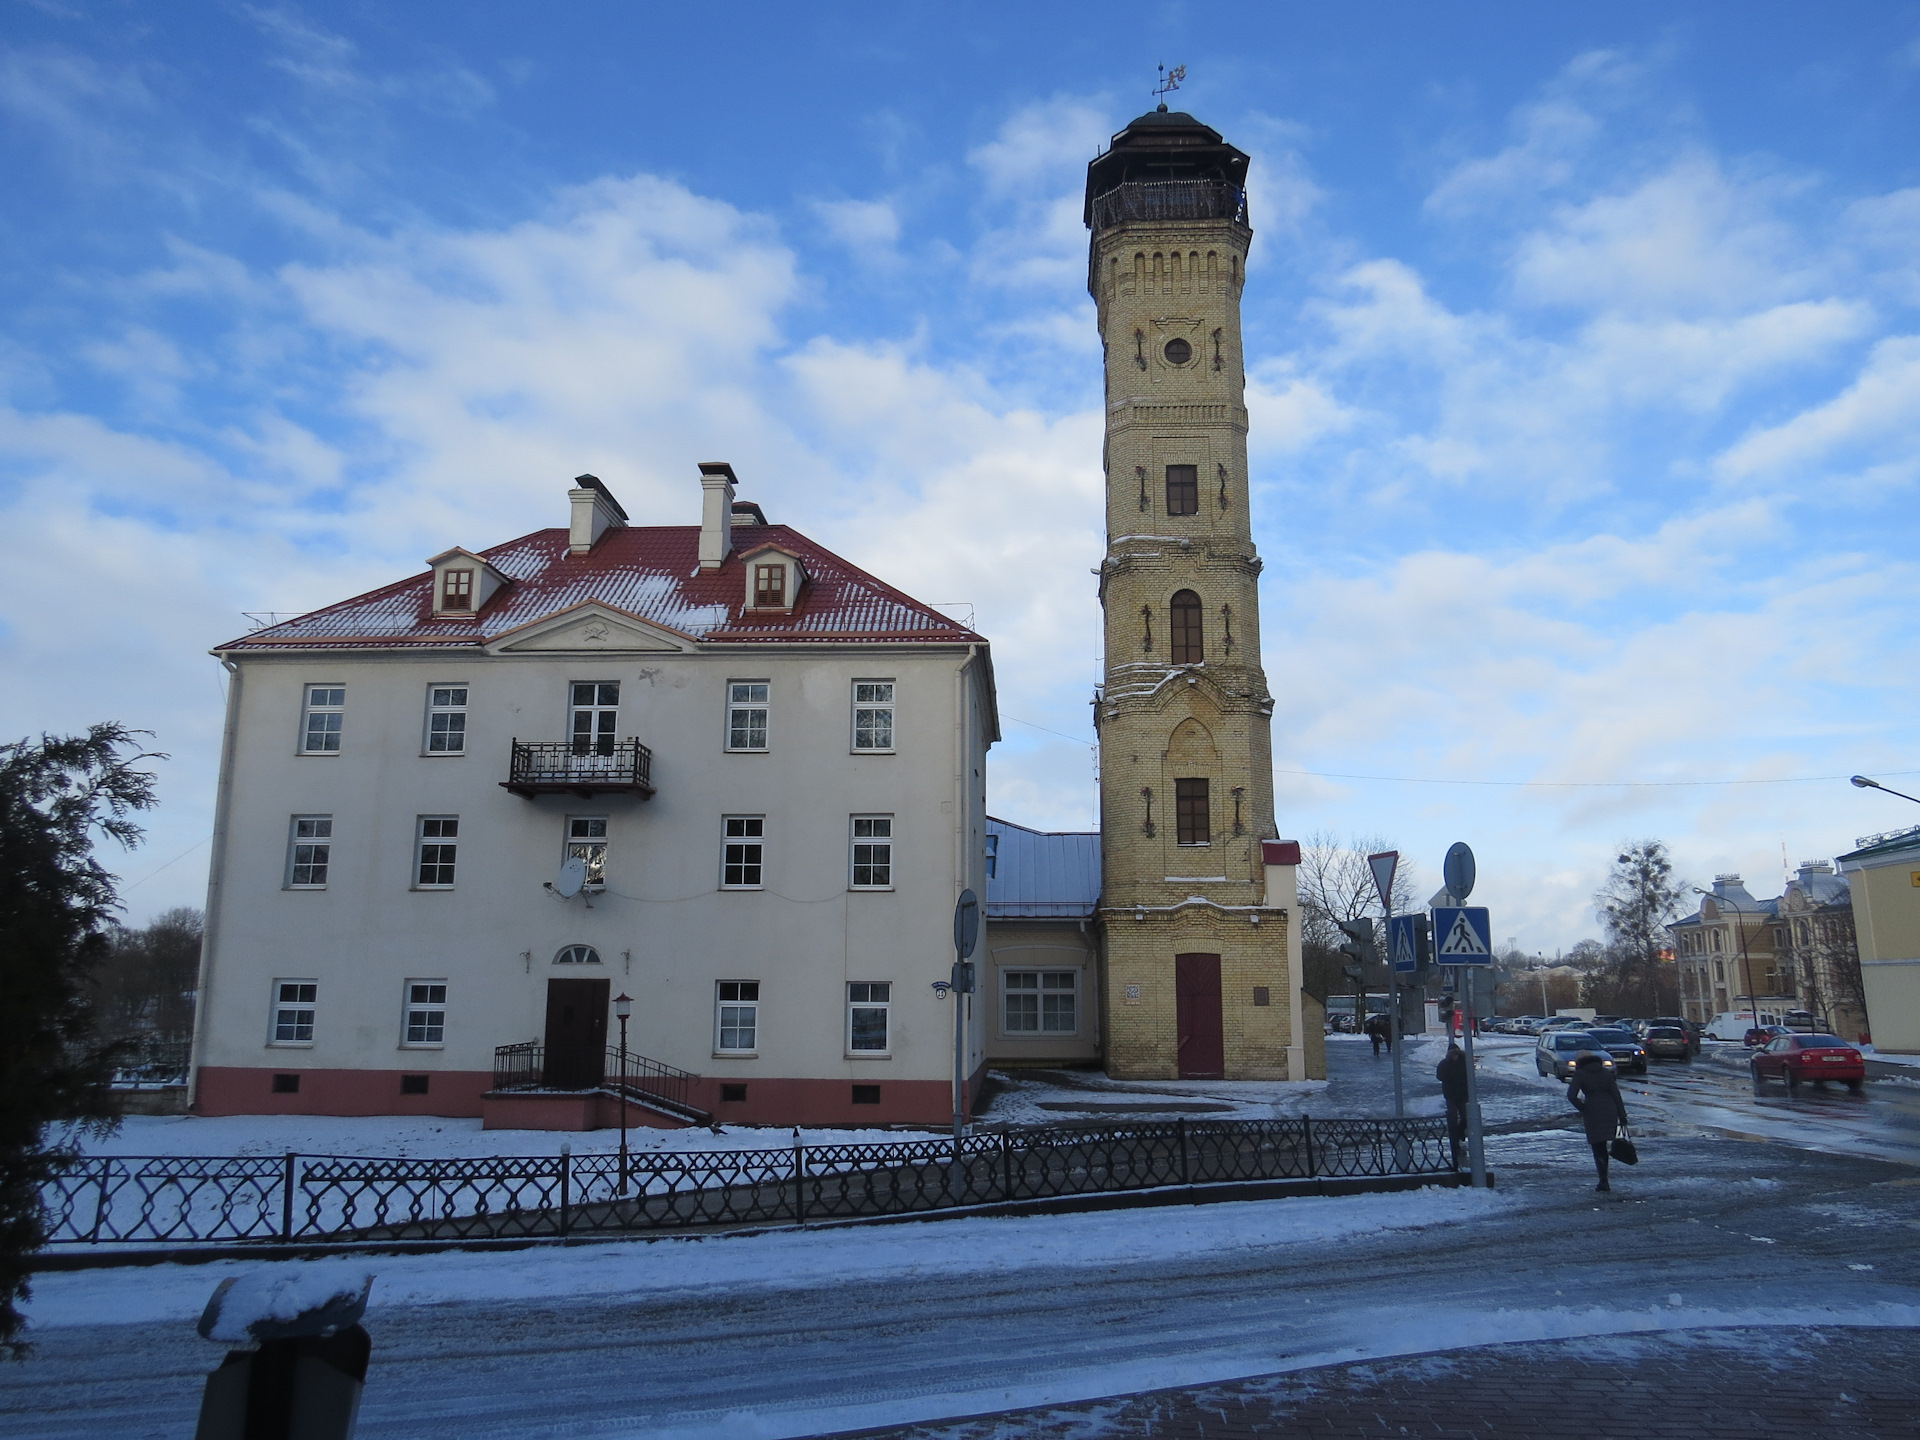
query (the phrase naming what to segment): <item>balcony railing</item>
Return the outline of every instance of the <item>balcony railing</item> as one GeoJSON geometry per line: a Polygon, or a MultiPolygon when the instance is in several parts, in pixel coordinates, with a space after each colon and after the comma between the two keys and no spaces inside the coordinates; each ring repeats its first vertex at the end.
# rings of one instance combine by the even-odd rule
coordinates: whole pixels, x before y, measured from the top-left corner
{"type": "Polygon", "coordinates": [[[512,793],[528,797],[543,794],[573,793],[586,797],[597,793],[626,792],[649,798],[655,793],[650,780],[651,750],[637,740],[593,740],[546,742],[523,742],[516,739],[512,743],[509,778],[500,783],[512,793]]]}
{"type": "Polygon", "coordinates": [[[1127,221],[1227,219],[1244,226],[1249,224],[1245,189],[1223,181],[1197,180],[1127,181],[1094,198],[1091,207],[1091,225],[1096,230],[1127,221]]]}
{"type": "MultiPolygon", "coordinates": [[[[631,1052],[623,1055],[618,1047],[607,1048],[600,1076],[585,1088],[607,1090],[703,1124],[711,1123],[711,1114],[692,1103],[692,1087],[700,1076],[631,1052]]],[[[578,1088],[579,1073],[550,1076],[544,1046],[536,1041],[496,1047],[493,1088],[498,1091],[578,1088]]],[[[588,1053],[589,1068],[594,1057],[588,1053]]]]}

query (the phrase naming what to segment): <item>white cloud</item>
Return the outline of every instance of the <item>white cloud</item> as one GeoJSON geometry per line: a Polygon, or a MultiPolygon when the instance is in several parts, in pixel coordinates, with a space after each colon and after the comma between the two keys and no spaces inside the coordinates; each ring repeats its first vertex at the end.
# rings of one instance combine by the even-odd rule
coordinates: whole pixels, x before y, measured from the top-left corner
{"type": "Polygon", "coordinates": [[[813,202],[814,211],[830,234],[844,245],[863,253],[889,250],[899,241],[901,230],[900,218],[889,201],[842,200],[813,202]]]}
{"type": "Polygon", "coordinates": [[[1805,480],[1809,471],[1849,464],[1876,486],[1910,483],[1920,468],[1920,337],[1898,336],[1878,342],[1857,378],[1844,392],[1778,425],[1761,429],[1737,442],[1715,460],[1715,472],[1726,481],[1743,481],[1790,472],[1805,480]]]}

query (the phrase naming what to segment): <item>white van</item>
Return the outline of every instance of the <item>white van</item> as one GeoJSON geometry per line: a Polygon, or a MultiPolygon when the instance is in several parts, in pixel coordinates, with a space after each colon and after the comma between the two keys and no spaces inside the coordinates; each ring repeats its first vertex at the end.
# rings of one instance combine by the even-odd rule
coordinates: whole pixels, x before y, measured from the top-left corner
{"type": "Polygon", "coordinates": [[[1744,1041],[1747,1031],[1757,1023],[1761,1026],[1786,1024],[1782,1014],[1774,1010],[1760,1009],[1756,1023],[1753,1010],[1718,1013],[1702,1032],[1706,1038],[1737,1043],[1744,1041]]]}

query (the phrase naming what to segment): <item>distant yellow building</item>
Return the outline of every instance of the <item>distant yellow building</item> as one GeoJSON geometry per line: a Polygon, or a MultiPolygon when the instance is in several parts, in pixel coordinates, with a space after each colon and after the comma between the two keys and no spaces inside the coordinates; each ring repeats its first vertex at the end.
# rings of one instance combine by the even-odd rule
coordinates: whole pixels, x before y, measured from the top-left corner
{"type": "Polygon", "coordinates": [[[1899,1053],[1920,1053],[1920,825],[1862,839],[1855,850],[1839,857],[1836,864],[1851,884],[1867,1018],[1877,1050],[1899,1053]]]}

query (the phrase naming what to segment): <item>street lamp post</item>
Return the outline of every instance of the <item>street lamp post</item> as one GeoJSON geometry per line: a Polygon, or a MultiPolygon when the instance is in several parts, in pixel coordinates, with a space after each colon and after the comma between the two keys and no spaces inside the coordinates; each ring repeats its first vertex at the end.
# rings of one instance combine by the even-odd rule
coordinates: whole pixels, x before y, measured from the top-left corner
{"type": "Polygon", "coordinates": [[[1753,985],[1745,919],[1745,912],[1741,906],[1714,892],[1697,887],[1692,887],[1695,894],[1714,899],[1717,905],[1725,905],[1734,910],[1738,918],[1742,971],[1749,994],[1750,1008],[1753,1027],[1758,1029],[1760,1022],[1758,1017],[1757,996],[1753,985]]]}
{"type": "Polygon", "coordinates": [[[623,992],[614,1001],[620,1032],[620,1090],[619,1099],[621,1122],[619,1173],[619,1193],[623,1198],[627,1192],[629,1170],[627,1064],[627,1027],[633,1004],[631,997],[623,992]]]}
{"type": "Polygon", "coordinates": [[[1850,782],[1853,786],[1861,788],[1871,788],[1907,799],[1916,803],[1920,803],[1920,797],[1915,797],[1890,788],[1868,777],[1861,775],[1850,776],[1850,782]]]}

